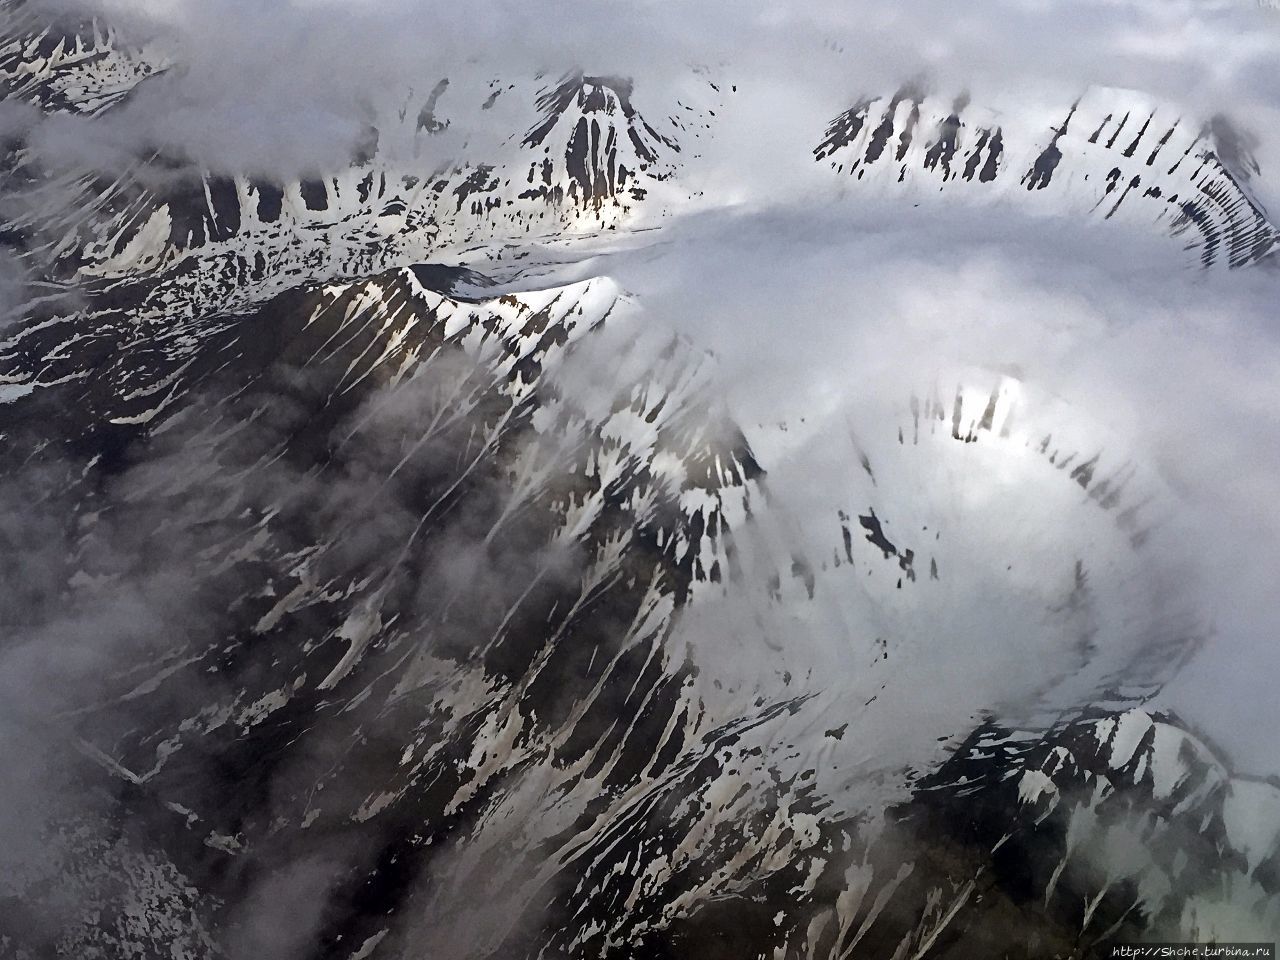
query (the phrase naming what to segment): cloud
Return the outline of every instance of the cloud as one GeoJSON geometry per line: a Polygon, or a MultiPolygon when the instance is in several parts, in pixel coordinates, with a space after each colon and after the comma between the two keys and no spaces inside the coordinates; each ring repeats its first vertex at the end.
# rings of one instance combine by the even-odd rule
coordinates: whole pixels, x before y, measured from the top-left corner
{"type": "MultiPolygon", "coordinates": [[[[1274,773],[1278,756],[1270,733],[1280,719],[1269,690],[1280,665],[1273,639],[1280,601],[1266,584],[1280,568],[1279,478],[1280,388],[1272,374],[1280,360],[1280,338],[1274,329],[1274,271],[1201,272],[1171,267],[1166,246],[1139,228],[1022,216],[1015,209],[983,210],[977,238],[974,209],[940,204],[908,209],[861,199],[811,208],[796,203],[744,213],[710,214],[675,224],[653,250],[616,256],[597,267],[643,295],[646,306],[718,356],[724,394],[755,444],[758,425],[809,418],[833,430],[884,431],[886,419],[904,415],[910,393],[969,371],[1014,372],[1031,386],[1065,402],[1111,457],[1141,465],[1165,491],[1164,539],[1154,558],[1195,571],[1184,587],[1213,625],[1212,640],[1166,695],[1166,704],[1205,727],[1245,770],[1274,773]]],[[[851,455],[844,453],[814,479],[817,493],[848,481],[851,455]]],[[[806,495],[796,491],[787,507],[803,515],[806,495]]]]}

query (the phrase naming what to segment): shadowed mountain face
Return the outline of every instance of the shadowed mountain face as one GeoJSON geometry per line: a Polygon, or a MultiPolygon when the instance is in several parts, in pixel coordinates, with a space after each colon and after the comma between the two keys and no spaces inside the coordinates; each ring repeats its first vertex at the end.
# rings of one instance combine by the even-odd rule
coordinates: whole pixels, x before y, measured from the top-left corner
{"type": "MultiPolygon", "coordinates": [[[[688,688],[690,667],[664,648],[672,617],[696,584],[723,576],[725,511],[741,515],[757,466],[739,433],[709,417],[699,394],[702,360],[672,336],[655,336],[616,315],[617,294],[604,282],[468,305],[428,291],[408,269],[347,287],[281,298],[213,340],[166,389],[195,393],[171,419],[156,407],[139,414],[99,384],[75,390],[112,428],[80,432],[63,418],[77,456],[62,462],[33,524],[60,531],[59,541],[23,544],[65,567],[69,594],[37,597],[10,613],[21,656],[99,623],[84,673],[48,707],[25,719],[119,783],[101,809],[170,834],[177,846],[160,859],[150,844],[131,852],[168,877],[176,869],[220,910],[290,863],[318,837],[317,851],[350,851],[351,863],[332,863],[334,945],[408,899],[463,880],[474,867],[428,865],[469,853],[465,835],[517,829],[514,852],[547,845],[503,890],[509,908],[535,894],[528,871],[550,869],[554,851],[688,749],[704,723],[688,688]],[[528,823],[525,803],[548,809],[528,823]]],[[[59,836],[10,895],[28,902],[45,864],[71,871],[97,848],[59,836]]],[[[148,890],[165,911],[187,906],[174,890],[148,890]]],[[[73,950],[91,931],[61,935],[61,950],[73,950]]]]}
{"type": "MultiPolygon", "coordinates": [[[[629,80],[574,72],[528,83],[441,81],[370,137],[348,168],[288,183],[190,170],[181,160],[140,157],[123,173],[48,167],[18,131],[5,146],[6,244],[28,271],[0,349],[0,580],[0,757],[16,789],[0,810],[0,952],[14,957],[625,958],[1082,957],[1112,940],[1262,939],[1279,925],[1280,788],[1233,775],[1204,740],[1144,705],[1203,639],[1206,627],[1153,541],[1169,499],[1159,480],[1079,412],[1012,376],[961,370],[955,390],[907,383],[892,417],[869,407],[858,422],[740,424],[728,413],[714,359],[607,277],[541,283],[510,267],[545,242],[583,259],[610,235],[652,226],[682,199],[680,180],[715,114],[681,103],[643,116],[629,80]],[[421,162],[458,112],[518,100],[517,121],[487,161],[421,162]]],[[[907,91],[837,118],[815,155],[869,188],[917,182],[1060,199],[1052,212],[1147,217],[1193,243],[1204,265],[1262,260],[1273,231],[1243,189],[1242,155],[1150,114],[1093,121],[1093,93],[1042,144],[907,91]]],[[[6,98],[50,114],[108,112],[165,62],[94,23],[54,28],[15,0],[0,0],[6,20],[0,67],[6,98]]]]}
{"type": "MultiPolygon", "coordinates": [[[[30,591],[6,614],[8,673],[51,692],[15,717],[32,741],[67,758],[51,771],[60,801],[38,815],[40,846],[9,875],[7,935],[14,950],[235,956],[240,944],[297,943],[309,956],[353,956],[352,941],[393,957],[428,949],[451,956],[725,956],[890,953],[903,942],[957,957],[1019,915],[1027,951],[1099,940],[1123,915],[1126,935],[1175,926],[1193,895],[1214,907],[1215,875],[1265,906],[1276,845],[1272,821],[1229,799],[1245,788],[1275,799],[1269,785],[1233,785],[1207,749],[1169,723],[1136,711],[1039,734],[945,726],[957,753],[932,774],[919,752],[886,745],[883,770],[858,758],[881,723],[911,723],[913,684],[930,682],[912,634],[969,588],[955,552],[888,539],[922,501],[888,498],[818,527],[839,555],[829,566],[801,530],[774,556],[750,533],[752,511],[769,510],[762,471],[741,432],[709,412],[703,358],[635,313],[605,281],[472,303],[448,298],[409,270],[280,298],[222,328],[160,392],[110,390],[133,361],[126,349],[105,381],[48,387],[40,438],[65,430],[70,453],[44,461],[29,515],[11,535],[52,577],[12,572],[30,591]],[[680,618],[727,603],[752,610],[766,592],[765,631],[738,634],[746,658],[756,645],[801,640],[775,631],[776,613],[842,610],[857,641],[859,609],[900,616],[898,632],[865,641],[876,659],[861,675],[726,697],[680,618]],[[1210,816],[1192,861],[1132,859],[1115,878],[1097,873],[1094,829],[1175,838],[1210,816]],[[306,897],[311,910],[277,918],[279,898],[306,897]],[[870,591],[850,597],[840,577],[871,577],[870,591]],[[72,665],[44,663],[41,650],[77,651],[72,665]],[[32,905],[66,900],[56,922],[32,905]],[[881,784],[868,795],[859,766],[881,784]],[[1070,906],[1100,897],[1086,916],[1070,906]],[[1176,879],[1194,869],[1194,892],[1176,879]]],[[[853,468],[892,485],[891,450],[940,462],[1016,437],[999,390],[969,417],[964,395],[939,430],[932,399],[915,427],[853,468]]],[[[1049,488],[1102,489],[1101,480],[1032,448],[1049,488]]],[[[1078,579],[1064,594],[1069,637],[1089,607],[1114,603],[1078,579]]],[[[1181,649],[1179,625],[1157,623],[1153,640],[1181,649]]],[[[15,496],[31,467],[10,462],[15,496]]],[[[1123,668],[1126,682],[1140,684],[1141,661],[1123,668]]],[[[798,650],[781,661],[799,670],[810,658],[798,650]]],[[[30,413],[5,423],[17,438],[30,413]]],[[[967,536],[943,515],[937,530],[967,536]]],[[[1081,640],[1117,648],[1119,636],[1081,640]]]]}

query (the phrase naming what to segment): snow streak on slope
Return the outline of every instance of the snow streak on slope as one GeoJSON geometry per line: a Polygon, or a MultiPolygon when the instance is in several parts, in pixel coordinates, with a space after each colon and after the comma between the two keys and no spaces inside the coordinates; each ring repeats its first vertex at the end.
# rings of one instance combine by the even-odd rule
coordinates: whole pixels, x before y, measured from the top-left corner
{"type": "Polygon", "coordinates": [[[23,0],[5,0],[0,5],[3,29],[0,33],[0,85],[6,99],[36,104],[49,111],[94,115],[122,101],[140,82],[157,71],[156,56],[126,49],[115,29],[95,18],[59,24],[50,22],[43,13],[31,10],[23,0]]]}
{"type": "Polygon", "coordinates": [[[969,104],[965,95],[950,101],[905,86],[890,98],[864,99],[833,120],[813,155],[839,173],[878,191],[902,189],[921,196],[940,191],[980,199],[995,199],[1055,215],[1072,214],[1156,224],[1194,250],[1204,267],[1219,263],[1236,268],[1265,258],[1276,245],[1277,233],[1263,209],[1248,193],[1247,180],[1258,171],[1255,160],[1239,150],[1237,137],[1223,118],[1199,127],[1174,108],[1133,92],[1091,88],[1047,130],[1037,129],[1023,117],[1004,118],[969,104]]]}

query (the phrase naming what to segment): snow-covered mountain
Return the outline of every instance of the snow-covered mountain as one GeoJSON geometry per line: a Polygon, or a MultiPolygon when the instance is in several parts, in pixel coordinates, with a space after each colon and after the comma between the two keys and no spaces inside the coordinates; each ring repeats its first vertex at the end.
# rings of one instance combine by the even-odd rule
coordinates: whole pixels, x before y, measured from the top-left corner
{"type": "MultiPolygon", "coordinates": [[[[10,231],[22,234],[26,257],[59,282],[74,282],[94,295],[137,301],[132,309],[145,316],[201,313],[214,301],[227,307],[256,302],[300,284],[363,276],[412,263],[465,259],[474,264],[522,256],[516,247],[612,232],[634,219],[639,206],[674,175],[684,157],[695,152],[719,93],[706,79],[693,84],[702,102],[672,104],[668,117],[645,118],[632,103],[630,80],[571,72],[562,75],[485,81],[443,78],[424,95],[412,94],[388,117],[373,116],[349,166],[284,182],[192,170],[182,159],[156,152],[137,156],[123,169],[107,173],[78,164],[61,164],[31,150],[20,135],[7,144],[6,187],[10,231]],[[482,118],[501,101],[503,121],[519,125],[490,153],[454,160],[433,145],[455,117],[482,118]]],[[[150,77],[162,80],[167,66],[161,50],[125,48],[96,21],[57,31],[14,0],[5,0],[11,27],[0,72],[7,99],[34,105],[47,114],[98,115],[150,77]]]]}
{"type": "MultiPolygon", "coordinates": [[[[724,84],[693,72],[701,101],[653,109],[624,78],[573,71],[520,79],[444,78],[370,126],[368,140],[344,168],[285,182],[193,170],[178,159],[143,155],[114,173],[51,162],[19,129],[4,146],[5,245],[26,271],[0,350],[0,458],[6,535],[22,562],[5,566],[0,756],[22,789],[0,818],[0,948],[13,957],[862,957],[1082,956],[1111,940],[1262,939],[1277,928],[1280,786],[1235,775],[1205,740],[1148,701],[1206,637],[1208,624],[1162,549],[1177,499],[1111,429],[1021,376],[982,367],[947,370],[849,418],[840,405],[749,424],[727,406],[715,356],[589,262],[620,235],[656,231],[691,193],[700,145],[715,137],[724,84]],[[501,106],[512,128],[457,160],[432,146],[454,126],[501,106]],[[528,268],[552,262],[582,266],[580,280],[528,268]]],[[[1252,163],[1221,126],[1204,131],[1137,94],[1091,90],[1049,131],[906,90],[837,117],[812,155],[877,200],[933,194],[1051,217],[1122,217],[1181,238],[1205,267],[1265,263],[1275,232],[1247,187],[1252,163]]],[[[0,87],[42,115],[103,115],[170,68],[163,52],[132,48],[98,22],[55,28],[18,0],[3,0],[0,87]]]]}
{"type": "Polygon", "coordinates": [[[1258,172],[1257,165],[1225,118],[1212,118],[1198,126],[1175,108],[1132,91],[1091,88],[1051,123],[1037,129],[1026,117],[1003,117],[959,97],[950,100],[904,87],[890,97],[864,98],[831,121],[813,156],[866,190],[907,192],[924,200],[932,193],[961,194],[971,201],[998,202],[1052,215],[1094,216],[1152,225],[1182,240],[1206,267],[1219,263],[1235,268],[1267,258],[1275,248],[1278,232],[1248,190],[1248,179],[1258,172]]]}

